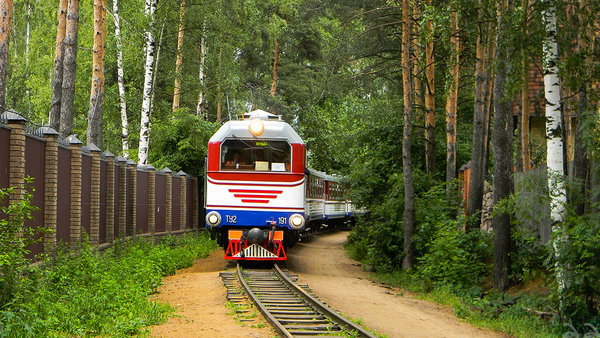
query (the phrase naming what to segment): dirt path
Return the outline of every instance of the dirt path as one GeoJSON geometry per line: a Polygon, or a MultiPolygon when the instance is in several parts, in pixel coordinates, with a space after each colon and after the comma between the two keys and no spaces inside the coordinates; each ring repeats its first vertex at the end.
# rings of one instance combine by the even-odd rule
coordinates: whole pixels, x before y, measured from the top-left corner
{"type": "MultiPolygon", "coordinates": [[[[301,282],[308,283],[319,298],[335,309],[355,319],[362,319],[367,326],[381,334],[391,337],[485,337],[502,336],[496,333],[475,328],[461,322],[452,314],[451,310],[435,304],[405,296],[398,296],[398,291],[383,287],[368,280],[368,275],[360,269],[359,265],[345,256],[341,246],[349,232],[338,232],[320,235],[306,243],[299,243],[288,252],[288,269],[299,275],[301,282]]],[[[176,275],[165,278],[157,298],[177,307],[177,317],[170,318],[166,324],[154,327],[150,333],[154,337],[272,337],[276,334],[269,328],[255,328],[249,323],[241,324],[235,320],[225,307],[226,291],[217,272],[232,268],[224,259],[221,251],[216,251],[204,260],[198,260],[192,267],[179,271],[176,275]]]]}

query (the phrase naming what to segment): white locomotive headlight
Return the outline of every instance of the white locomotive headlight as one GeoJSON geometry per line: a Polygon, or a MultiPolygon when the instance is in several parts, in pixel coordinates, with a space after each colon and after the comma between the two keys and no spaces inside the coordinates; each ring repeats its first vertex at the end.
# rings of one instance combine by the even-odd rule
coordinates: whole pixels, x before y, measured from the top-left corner
{"type": "Polygon", "coordinates": [[[252,119],[249,124],[249,129],[250,133],[254,136],[257,137],[263,134],[264,130],[264,124],[262,120],[258,119],[252,119]]]}
{"type": "Polygon", "coordinates": [[[305,220],[303,216],[299,214],[294,214],[290,216],[289,221],[290,227],[295,230],[299,230],[303,228],[304,226],[305,220]]]}
{"type": "Polygon", "coordinates": [[[222,219],[220,214],[219,213],[215,211],[210,211],[206,216],[206,221],[208,225],[212,227],[216,227],[219,225],[220,225],[222,219]]]}

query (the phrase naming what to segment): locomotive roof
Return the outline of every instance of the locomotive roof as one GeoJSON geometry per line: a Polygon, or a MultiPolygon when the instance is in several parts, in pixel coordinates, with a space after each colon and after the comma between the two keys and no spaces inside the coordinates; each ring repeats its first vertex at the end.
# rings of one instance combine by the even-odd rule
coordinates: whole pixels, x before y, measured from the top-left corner
{"type": "Polygon", "coordinates": [[[280,117],[262,110],[256,110],[249,113],[244,114],[245,119],[228,121],[211,137],[210,142],[215,142],[222,141],[228,138],[243,138],[266,139],[285,139],[294,144],[304,144],[304,142],[293,128],[287,123],[279,118],[280,117]],[[253,136],[249,130],[249,122],[254,119],[259,119],[263,121],[264,125],[264,132],[258,137],[253,136]]]}

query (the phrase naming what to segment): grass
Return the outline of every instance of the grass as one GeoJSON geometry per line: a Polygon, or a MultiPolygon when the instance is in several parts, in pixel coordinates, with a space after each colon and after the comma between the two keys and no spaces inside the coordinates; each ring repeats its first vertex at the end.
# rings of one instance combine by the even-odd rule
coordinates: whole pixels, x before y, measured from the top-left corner
{"type": "Polygon", "coordinates": [[[148,295],[155,293],[160,285],[163,276],[173,274],[178,269],[191,265],[196,258],[205,257],[217,247],[205,233],[172,237],[164,237],[158,246],[140,238],[119,243],[101,253],[85,244],[74,254],[59,252],[56,256],[46,258],[39,267],[30,268],[23,273],[18,290],[14,295],[11,302],[0,308],[0,337],[75,336],[103,336],[148,335],[148,326],[163,323],[174,310],[171,306],[148,299],[148,295]]]}

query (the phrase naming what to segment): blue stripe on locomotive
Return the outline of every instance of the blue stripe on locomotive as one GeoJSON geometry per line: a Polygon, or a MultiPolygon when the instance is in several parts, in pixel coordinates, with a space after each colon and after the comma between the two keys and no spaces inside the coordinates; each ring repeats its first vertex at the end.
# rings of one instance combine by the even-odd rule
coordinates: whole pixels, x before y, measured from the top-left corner
{"type": "MultiPolygon", "coordinates": [[[[258,211],[236,210],[221,210],[207,209],[207,213],[214,211],[218,212],[222,217],[221,224],[216,228],[227,227],[270,227],[273,221],[274,221],[277,227],[284,227],[291,230],[293,229],[289,225],[289,217],[294,214],[301,214],[304,218],[304,212],[292,212],[270,211],[258,211]]],[[[206,227],[210,227],[206,223],[206,227]]]]}

